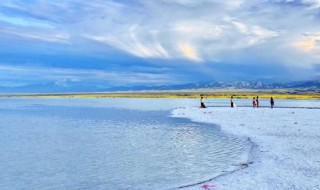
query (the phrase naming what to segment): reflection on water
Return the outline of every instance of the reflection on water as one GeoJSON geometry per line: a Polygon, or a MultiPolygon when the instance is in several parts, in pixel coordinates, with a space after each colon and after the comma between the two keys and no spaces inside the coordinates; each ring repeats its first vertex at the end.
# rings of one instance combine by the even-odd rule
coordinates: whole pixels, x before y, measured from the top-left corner
{"type": "MultiPolygon", "coordinates": [[[[146,111],[142,109],[130,110],[125,108],[124,101],[133,106],[135,99],[105,99],[61,99],[57,100],[43,99],[10,99],[10,104],[6,98],[0,100],[4,103],[0,107],[0,142],[2,146],[2,152],[0,156],[0,170],[5,172],[0,172],[0,181],[1,189],[163,189],[196,182],[218,175],[245,159],[250,145],[246,140],[224,135],[220,133],[217,126],[195,123],[187,120],[168,117],[168,111],[163,111],[167,100],[154,100],[158,103],[148,104],[153,108],[146,111]],[[122,107],[109,105],[117,105],[117,101],[122,103],[122,107]]],[[[173,109],[174,100],[170,100],[166,110],[173,109]]],[[[176,100],[176,107],[178,107],[181,100],[176,100]]]]}

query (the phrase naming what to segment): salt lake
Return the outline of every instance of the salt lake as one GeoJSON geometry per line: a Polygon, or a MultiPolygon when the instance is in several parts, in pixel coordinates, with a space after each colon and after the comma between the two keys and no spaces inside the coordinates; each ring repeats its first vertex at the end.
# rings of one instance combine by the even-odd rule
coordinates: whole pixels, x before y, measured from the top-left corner
{"type": "Polygon", "coordinates": [[[173,109],[186,106],[198,106],[200,100],[190,99],[74,99],[0,98],[0,142],[1,146],[0,163],[0,185],[2,190],[24,189],[170,189],[203,181],[234,170],[239,169],[239,163],[247,161],[252,144],[245,138],[222,133],[217,125],[193,122],[187,119],[170,117],[170,113],[173,109]]]}

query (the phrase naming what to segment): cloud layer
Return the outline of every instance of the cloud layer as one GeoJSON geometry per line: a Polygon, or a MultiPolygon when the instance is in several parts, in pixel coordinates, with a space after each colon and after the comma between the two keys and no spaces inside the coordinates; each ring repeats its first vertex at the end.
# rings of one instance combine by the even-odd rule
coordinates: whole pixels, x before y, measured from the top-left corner
{"type": "MultiPolygon", "coordinates": [[[[159,0],[155,1],[147,0],[121,1],[104,0],[84,1],[48,1],[38,0],[28,1],[18,0],[16,1],[6,1],[0,4],[0,40],[7,43],[23,42],[46,44],[47,49],[63,48],[69,52],[86,53],[93,49],[100,53],[117,52],[117,55],[125,54],[150,62],[151,67],[156,66],[171,67],[174,76],[180,74],[179,69],[192,66],[202,70],[217,72],[216,65],[259,65],[269,67],[270,65],[283,68],[289,73],[295,70],[305,70],[309,76],[303,78],[312,78],[319,72],[320,56],[320,35],[319,14],[320,0],[265,0],[261,1],[241,0],[226,1],[214,0],[159,0]],[[168,62],[178,66],[168,66],[168,62]]],[[[23,49],[18,44],[11,49],[11,52],[23,49]]],[[[245,76],[247,71],[238,70],[245,76]]],[[[1,51],[10,51],[3,47],[1,51]]],[[[119,69],[126,69],[122,64],[119,69]]],[[[188,74],[192,74],[187,69],[188,74]]]]}

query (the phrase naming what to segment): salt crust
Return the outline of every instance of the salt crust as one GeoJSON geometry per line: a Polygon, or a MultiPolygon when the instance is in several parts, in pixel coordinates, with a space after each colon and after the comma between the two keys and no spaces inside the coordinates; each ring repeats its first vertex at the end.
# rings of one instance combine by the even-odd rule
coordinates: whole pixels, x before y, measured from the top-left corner
{"type": "MultiPolygon", "coordinates": [[[[251,161],[254,162],[247,167],[243,169],[217,178],[207,183],[216,185],[211,189],[224,190],[235,190],[239,189],[248,190],[287,190],[307,190],[320,189],[320,109],[314,109],[291,108],[276,109],[262,108],[258,109],[248,108],[218,108],[212,107],[205,109],[200,109],[195,107],[176,108],[172,112],[172,117],[190,118],[192,121],[218,124],[223,132],[248,138],[256,145],[252,153],[251,161]]],[[[202,189],[200,184],[186,189],[202,189]]]]}

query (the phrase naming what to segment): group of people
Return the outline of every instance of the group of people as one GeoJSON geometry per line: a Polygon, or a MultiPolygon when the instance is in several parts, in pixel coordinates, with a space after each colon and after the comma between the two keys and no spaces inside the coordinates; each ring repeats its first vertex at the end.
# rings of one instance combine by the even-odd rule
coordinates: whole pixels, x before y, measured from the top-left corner
{"type": "MultiPolygon", "coordinates": [[[[257,97],[253,97],[253,99],[252,104],[253,108],[259,108],[259,96],[255,96],[257,97]]],[[[231,106],[231,108],[237,107],[236,106],[234,102],[233,97],[232,95],[230,100],[231,106]]],[[[272,110],[274,107],[274,100],[272,96],[270,99],[270,104],[272,110]]]]}
{"type": "MultiPolygon", "coordinates": [[[[255,97],[253,97],[253,99],[252,104],[253,108],[259,108],[260,104],[259,106],[259,97],[257,96],[255,97]]],[[[204,103],[203,96],[201,96],[200,101],[200,108],[206,108],[205,104],[204,103]]],[[[235,108],[236,106],[235,102],[234,101],[233,96],[231,96],[230,100],[231,106],[231,108],[235,108]]],[[[270,104],[272,110],[274,107],[274,100],[272,96],[270,99],[270,104]]]]}

